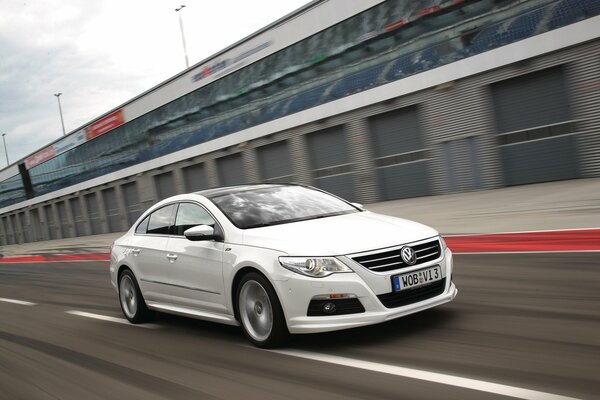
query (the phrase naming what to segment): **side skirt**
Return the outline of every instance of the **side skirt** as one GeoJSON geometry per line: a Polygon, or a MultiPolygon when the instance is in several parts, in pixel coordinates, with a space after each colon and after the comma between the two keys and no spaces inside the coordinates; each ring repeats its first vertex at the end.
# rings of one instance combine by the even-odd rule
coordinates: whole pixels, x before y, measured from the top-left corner
{"type": "Polygon", "coordinates": [[[149,308],[157,311],[190,317],[198,319],[210,321],[235,326],[239,326],[238,322],[233,315],[223,314],[197,310],[191,308],[156,302],[147,301],[146,303],[149,308]]]}

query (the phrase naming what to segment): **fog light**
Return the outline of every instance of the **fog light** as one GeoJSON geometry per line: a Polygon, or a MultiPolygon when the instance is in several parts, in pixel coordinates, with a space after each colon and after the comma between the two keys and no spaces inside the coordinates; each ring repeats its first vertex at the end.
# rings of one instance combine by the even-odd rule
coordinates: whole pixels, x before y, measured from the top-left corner
{"type": "Polygon", "coordinates": [[[336,310],[336,306],[334,303],[330,302],[327,302],[323,304],[322,309],[324,313],[331,314],[335,312],[336,310]]]}

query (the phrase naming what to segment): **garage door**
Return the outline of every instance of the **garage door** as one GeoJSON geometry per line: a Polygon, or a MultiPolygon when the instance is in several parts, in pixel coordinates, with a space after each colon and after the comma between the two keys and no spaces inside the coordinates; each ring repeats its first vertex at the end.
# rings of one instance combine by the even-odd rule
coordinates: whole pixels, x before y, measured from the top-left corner
{"type": "Polygon", "coordinates": [[[67,212],[66,203],[63,201],[56,203],[57,211],[61,228],[62,233],[64,238],[71,237],[70,232],[69,222],[69,218],[67,212]]]}
{"type": "Polygon", "coordinates": [[[53,239],[57,239],[61,238],[60,227],[55,219],[52,207],[51,205],[44,206],[44,211],[49,232],[49,236],[51,240],[53,239]]]}
{"type": "Polygon", "coordinates": [[[107,219],[109,232],[118,232],[122,230],[120,220],[119,209],[116,194],[115,188],[109,188],[102,191],[103,200],[107,219]]]}
{"type": "Polygon", "coordinates": [[[173,172],[167,172],[162,174],[156,175],[154,177],[155,185],[158,197],[157,201],[159,201],[172,196],[176,194],[173,172]]]}
{"type": "Polygon", "coordinates": [[[243,166],[242,157],[240,153],[228,156],[217,159],[217,164],[219,183],[222,186],[236,185],[246,183],[246,179],[243,166]]]}
{"type": "Polygon", "coordinates": [[[574,124],[570,119],[568,98],[566,88],[563,67],[555,67],[493,84],[491,88],[493,98],[500,151],[503,163],[505,181],[506,185],[516,185],[575,178],[579,177],[578,155],[574,124]]]}
{"type": "Polygon", "coordinates": [[[342,126],[339,126],[307,135],[307,140],[313,179],[315,186],[349,200],[354,200],[356,196],[354,190],[354,174],[348,150],[346,136],[342,126]]]}
{"type": "Polygon", "coordinates": [[[3,230],[5,233],[5,240],[7,244],[13,244],[15,243],[14,238],[14,234],[13,236],[12,230],[9,229],[8,222],[8,217],[3,217],[2,220],[2,224],[3,230]]]}
{"type": "Polygon", "coordinates": [[[260,147],[257,150],[259,169],[261,180],[265,182],[276,182],[283,183],[293,181],[293,176],[288,146],[286,141],[281,141],[279,142],[260,147]]]}
{"type": "Polygon", "coordinates": [[[480,167],[479,156],[481,144],[479,138],[473,137],[448,141],[441,143],[444,166],[445,181],[449,192],[460,192],[478,189],[482,187],[481,171],[480,167]]]}
{"type": "Polygon", "coordinates": [[[101,218],[100,212],[96,196],[96,193],[91,193],[86,195],[85,194],[85,198],[88,215],[92,235],[98,234],[102,233],[101,218]]]}
{"type": "Polygon", "coordinates": [[[81,202],[80,198],[76,197],[69,200],[72,213],[74,221],[74,230],[76,236],[81,236],[85,235],[85,219],[82,212],[81,202]]]}
{"type": "Polygon", "coordinates": [[[386,200],[430,195],[430,189],[427,154],[418,121],[417,107],[409,107],[368,118],[372,139],[373,150],[381,199],[386,200]]]}
{"type": "Polygon", "coordinates": [[[122,185],[121,187],[125,203],[126,211],[127,225],[128,227],[132,225],[142,213],[142,207],[140,203],[137,188],[137,182],[130,182],[122,185]]]}
{"type": "Polygon", "coordinates": [[[187,192],[194,192],[202,190],[208,188],[208,183],[206,175],[206,169],[203,163],[199,163],[182,169],[183,173],[185,188],[187,192]]]}

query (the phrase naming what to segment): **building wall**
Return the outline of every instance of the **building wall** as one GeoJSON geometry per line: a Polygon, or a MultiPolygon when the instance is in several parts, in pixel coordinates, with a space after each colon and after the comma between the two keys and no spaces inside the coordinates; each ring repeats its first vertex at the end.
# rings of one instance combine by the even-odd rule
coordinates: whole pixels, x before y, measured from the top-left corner
{"type": "MultiPolygon", "coordinates": [[[[402,197],[402,190],[389,190],[384,187],[390,179],[409,185],[411,180],[428,179],[423,183],[430,195],[503,187],[507,181],[503,145],[499,139],[492,89],[493,84],[558,66],[562,69],[567,91],[568,120],[560,126],[568,131],[551,133],[556,136],[527,141],[526,146],[536,146],[534,153],[543,152],[550,139],[557,137],[573,143],[577,167],[576,177],[600,176],[600,69],[600,40],[596,39],[569,48],[419,91],[290,128],[189,158],[107,183],[15,210],[0,216],[0,244],[7,244],[127,230],[134,218],[163,197],[223,184],[222,179],[251,182],[258,182],[284,176],[286,181],[331,188],[350,197],[349,200],[368,203],[402,197]],[[415,138],[399,130],[401,150],[403,140],[407,141],[407,152],[400,150],[381,156],[375,145],[374,120],[411,111],[416,113],[420,145],[411,147],[408,143],[415,138]],[[270,156],[279,165],[287,165],[282,158],[287,151],[290,165],[282,168],[282,173],[260,174],[266,167],[262,158],[267,153],[262,147],[277,143],[286,143],[270,156]],[[331,163],[326,164],[328,151],[338,151],[337,147],[345,147],[347,153],[331,163]],[[315,145],[325,146],[319,160],[308,150],[315,145]],[[243,171],[226,171],[230,165],[242,165],[243,171]],[[323,139],[325,133],[332,133],[330,141],[323,139]],[[422,165],[425,172],[415,172],[422,165]]],[[[536,135],[546,127],[531,127],[526,132],[536,135]]]]}

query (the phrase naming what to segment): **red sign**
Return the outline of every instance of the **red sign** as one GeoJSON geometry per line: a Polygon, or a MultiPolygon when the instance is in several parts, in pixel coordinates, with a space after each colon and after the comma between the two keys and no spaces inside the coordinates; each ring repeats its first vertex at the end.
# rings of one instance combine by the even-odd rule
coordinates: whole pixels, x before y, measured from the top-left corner
{"type": "Polygon", "coordinates": [[[25,165],[27,169],[29,169],[46,161],[56,156],[55,148],[53,145],[43,149],[31,156],[25,159],[25,165]]]}
{"type": "Polygon", "coordinates": [[[405,19],[401,19],[399,20],[389,24],[384,27],[384,30],[389,32],[390,31],[398,28],[406,24],[407,24],[408,21],[405,19]]]}
{"type": "Polygon", "coordinates": [[[93,123],[85,128],[86,136],[86,140],[90,140],[107,132],[121,125],[125,122],[124,118],[124,114],[122,108],[93,123]]]}
{"type": "Polygon", "coordinates": [[[421,17],[438,11],[441,9],[440,6],[433,6],[425,8],[424,8],[417,10],[414,14],[415,16],[419,16],[421,17]]]}

